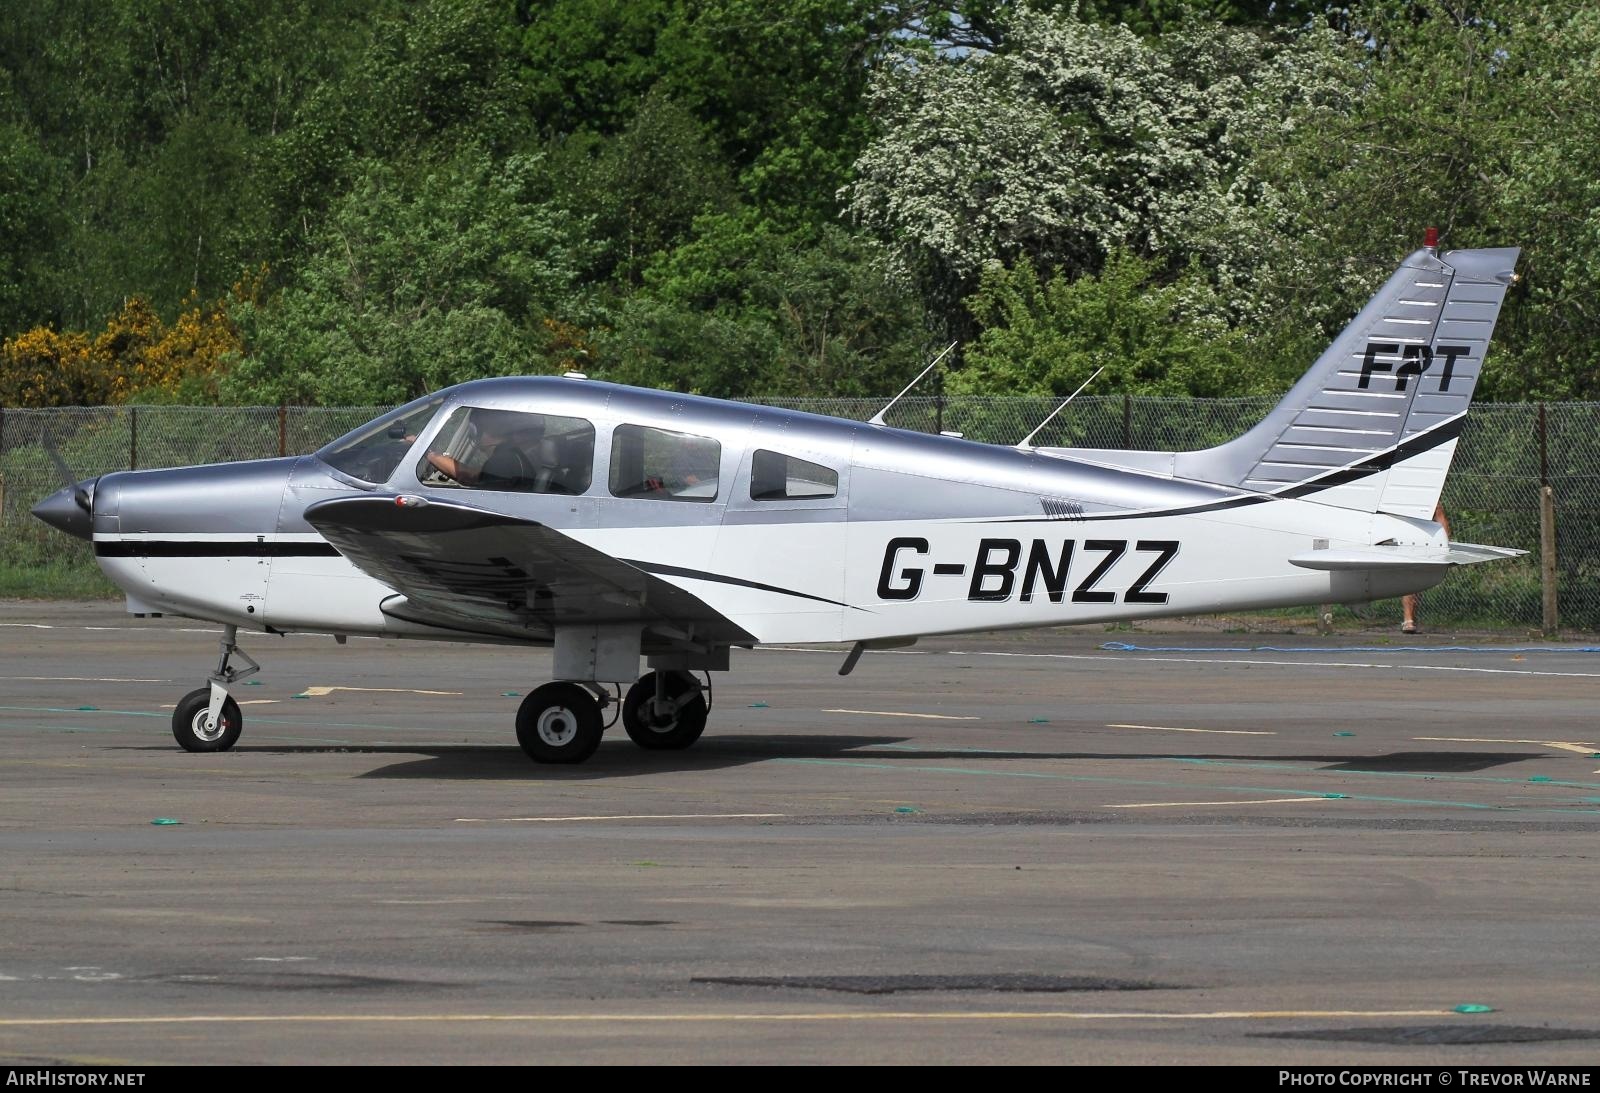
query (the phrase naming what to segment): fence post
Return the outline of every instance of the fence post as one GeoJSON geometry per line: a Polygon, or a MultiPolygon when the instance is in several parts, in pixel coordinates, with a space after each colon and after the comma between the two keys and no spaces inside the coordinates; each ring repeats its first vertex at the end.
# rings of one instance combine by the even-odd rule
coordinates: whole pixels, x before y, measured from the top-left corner
{"type": "Polygon", "coordinates": [[[1540,562],[1542,602],[1542,633],[1547,638],[1556,638],[1559,627],[1557,589],[1555,509],[1553,491],[1548,479],[1546,403],[1540,402],[1538,420],[1540,460],[1540,562]]]}
{"type": "Polygon", "coordinates": [[[130,406],[129,420],[130,424],[130,447],[129,470],[138,470],[138,421],[137,406],[130,406]]]}
{"type": "Polygon", "coordinates": [[[1129,394],[1125,391],[1123,395],[1122,434],[1122,445],[1124,449],[1131,449],[1131,399],[1129,394]]]}
{"type": "Polygon", "coordinates": [[[287,409],[286,404],[280,402],[277,415],[278,427],[278,457],[285,457],[287,453],[287,409]]]}

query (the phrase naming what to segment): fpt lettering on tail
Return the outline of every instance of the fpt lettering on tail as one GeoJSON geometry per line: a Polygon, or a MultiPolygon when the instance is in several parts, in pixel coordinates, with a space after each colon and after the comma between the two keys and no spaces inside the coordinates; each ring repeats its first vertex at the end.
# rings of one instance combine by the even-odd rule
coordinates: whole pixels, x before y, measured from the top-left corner
{"type": "Polygon", "coordinates": [[[1429,371],[1436,360],[1442,361],[1439,391],[1449,392],[1457,359],[1470,353],[1470,347],[1453,345],[1430,346],[1419,344],[1403,346],[1392,344],[1368,342],[1363,357],[1358,389],[1369,389],[1373,372],[1391,372],[1395,379],[1395,392],[1405,392],[1412,376],[1419,377],[1429,371]],[[1398,368],[1395,361],[1379,359],[1381,355],[1393,357],[1399,355],[1398,368]]]}

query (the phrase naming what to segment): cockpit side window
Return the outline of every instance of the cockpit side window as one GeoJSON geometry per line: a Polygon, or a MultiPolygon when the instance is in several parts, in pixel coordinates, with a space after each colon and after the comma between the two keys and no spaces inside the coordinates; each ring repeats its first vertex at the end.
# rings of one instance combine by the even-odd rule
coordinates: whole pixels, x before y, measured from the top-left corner
{"type": "Polygon", "coordinates": [[[465,488],[507,492],[577,495],[588,491],[592,478],[595,443],[594,425],[583,419],[509,410],[463,407],[454,411],[433,439],[417,466],[418,480],[425,485],[442,488],[465,488]]]}
{"type": "Polygon", "coordinates": [[[751,466],[750,495],[753,500],[814,500],[836,497],[838,490],[838,473],[824,466],[781,453],[758,449],[753,453],[751,466]]]}
{"type": "Polygon", "coordinates": [[[623,424],[614,429],[609,474],[610,492],[616,497],[695,502],[712,502],[717,498],[721,444],[714,439],[649,427],[623,424]]]}
{"type": "Polygon", "coordinates": [[[422,431],[426,428],[443,403],[442,397],[409,404],[335,441],[318,452],[318,457],[333,468],[365,482],[380,483],[388,481],[422,431]]]}

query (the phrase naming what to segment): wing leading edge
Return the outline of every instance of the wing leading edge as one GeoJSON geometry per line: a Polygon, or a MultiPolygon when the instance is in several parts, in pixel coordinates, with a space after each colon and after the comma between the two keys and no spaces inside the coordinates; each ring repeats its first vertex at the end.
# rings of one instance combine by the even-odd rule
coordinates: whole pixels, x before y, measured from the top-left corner
{"type": "Polygon", "coordinates": [[[354,565],[402,594],[383,603],[384,613],[398,619],[491,636],[550,641],[557,626],[639,623],[665,637],[717,644],[752,644],[753,636],[694,595],[642,569],[582,543],[548,526],[452,501],[409,502],[414,499],[380,495],[332,499],[308,506],[305,518],[354,565]]]}

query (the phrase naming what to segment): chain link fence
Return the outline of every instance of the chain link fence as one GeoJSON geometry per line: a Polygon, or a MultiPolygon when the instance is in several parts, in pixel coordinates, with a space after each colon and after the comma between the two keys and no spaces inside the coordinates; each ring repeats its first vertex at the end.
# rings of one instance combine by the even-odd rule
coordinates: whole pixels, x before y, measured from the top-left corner
{"type": "MultiPolygon", "coordinates": [[[[1540,487],[1546,481],[1553,490],[1556,515],[1556,583],[1563,629],[1600,632],[1600,403],[1477,404],[1467,419],[1443,499],[1454,539],[1528,550],[1524,558],[1455,570],[1442,585],[1423,595],[1423,624],[1538,628],[1541,622],[1540,487]]],[[[63,484],[45,451],[48,436],[78,478],[119,470],[182,466],[306,453],[384,412],[389,407],[106,407],[0,411],[0,564],[94,566],[88,545],[53,531],[30,516],[31,506],[63,484]]],[[[1230,440],[1257,422],[1276,401],[1272,398],[1214,399],[1103,396],[1077,398],[1032,440],[1036,445],[1190,451],[1230,440]]],[[[949,431],[986,443],[1016,444],[1056,407],[1051,397],[945,397],[904,398],[889,414],[890,425],[930,432],[949,431]]],[[[865,421],[883,407],[879,399],[751,399],[750,401],[865,421]]],[[[1368,624],[1398,624],[1399,601],[1385,601],[1341,613],[1368,624]]]]}

